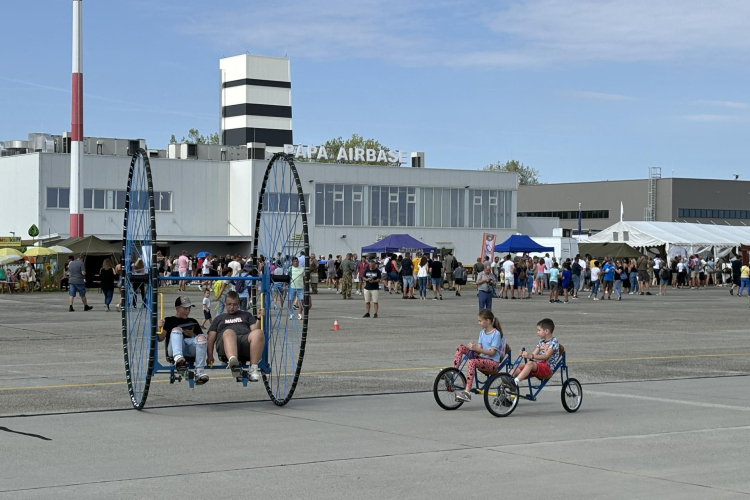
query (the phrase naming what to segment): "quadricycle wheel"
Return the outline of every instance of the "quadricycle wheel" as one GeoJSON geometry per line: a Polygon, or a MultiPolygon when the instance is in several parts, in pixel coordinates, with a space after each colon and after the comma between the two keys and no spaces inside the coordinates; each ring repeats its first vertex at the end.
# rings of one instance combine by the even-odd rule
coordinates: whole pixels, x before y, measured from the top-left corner
{"type": "Polygon", "coordinates": [[[561,396],[562,404],[566,411],[572,413],[577,411],[581,406],[583,394],[580,382],[574,378],[570,378],[562,385],[561,396]]]}
{"type": "Polygon", "coordinates": [[[484,402],[487,409],[490,413],[496,417],[505,417],[510,415],[516,408],[520,399],[519,394],[519,389],[513,380],[512,376],[506,373],[500,373],[492,376],[486,385],[484,393],[484,402]]]}
{"type": "Polygon", "coordinates": [[[440,371],[433,384],[433,394],[438,405],[445,410],[454,410],[459,408],[464,402],[456,399],[456,395],[466,389],[466,378],[462,372],[455,368],[450,367],[440,371]]]}

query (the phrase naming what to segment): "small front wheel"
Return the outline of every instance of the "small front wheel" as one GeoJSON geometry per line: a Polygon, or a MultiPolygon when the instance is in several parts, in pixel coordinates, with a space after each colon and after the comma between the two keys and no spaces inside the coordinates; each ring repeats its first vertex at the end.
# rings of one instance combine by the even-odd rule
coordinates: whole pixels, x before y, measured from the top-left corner
{"type": "Polygon", "coordinates": [[[520,398],[518,386],[514,382],[512,376],[506,373],[499,373],[491,377],[485,386],[484,395],[485,406],[490,413],[496,417],[505,417],[510,415],[516,408],[520,398]]]}
{"type": "Polygon", "coordinates": [[[457,369],[451,367],[444,369],[439,373],[434,382],[433,389],[434,396],[437,403],[440,407],[446,410],[454,410],[459,408],[464,402],[456,399],[456,395],[466,389],[466,379],[463,373],[457,369]]]}
{"type": "Polygon", "coordinates": [[[561,396],[562,404],[566,411],[571,412],[576,412],[581,406],[583,394],[582,393],[582,388],[580,382],[574,378],[569,378],[562,386],[561,396]]]}

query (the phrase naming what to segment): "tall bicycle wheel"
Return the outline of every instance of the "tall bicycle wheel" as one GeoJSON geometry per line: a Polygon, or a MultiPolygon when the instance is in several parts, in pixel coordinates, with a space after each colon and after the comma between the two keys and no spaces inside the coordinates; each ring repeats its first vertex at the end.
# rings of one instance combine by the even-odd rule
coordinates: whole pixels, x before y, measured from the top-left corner
{"type": "Polygon", "coordinates": [[[277,152],[268,164],[260,190],[253,243],[253,254],[256,259],[263,256],[266,260],[260,292],[265,313],[263,326],[265,338],[265,344],[261,366],[265,386],[272,401],[279,406],[286,404],[291,398],[298,382],[304,355],[307,332],[309,308],[309,263],[306,259],[303,301],[296,310],[297,298],[292,292],[290,277],[293,257],[304,251],[306,256],[310,256],[308,234],[307,205],[292,156],[277,152]],[[272,264],[276,270],[273,275],[269,271],[272,264]]]}
{"type": "Polygon", "coordinates": [[[156,345],[156,325],[157,321],[156,300],[157,272],[155,258],[155,246],[156,234],[152,179],[150,166],[146,151],[140,148],[132,157],[129,173],[126,195],[123,233],[122,280],[121,295],[122,317],[122,338],[127,382],[132,404],[137,409],[142,409],[146,402],[153,369],[156,345]]]}

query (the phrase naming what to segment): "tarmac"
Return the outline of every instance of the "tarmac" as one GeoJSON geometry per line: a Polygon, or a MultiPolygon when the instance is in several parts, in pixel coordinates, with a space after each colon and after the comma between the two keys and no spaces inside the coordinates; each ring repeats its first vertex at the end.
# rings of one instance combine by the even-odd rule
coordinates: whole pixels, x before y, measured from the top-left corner
{"type": "MultiPolygon", "coordinates": [[[[444,291],[444,301],[412,301],[381,293],[380,318],[363,319],[362,297],[347,301],[327,289],[314,297],[302,376],[293,400],[283,408],[271,404],[261,383],[244,388],[218,369],[208,384],[192,390],[184,383],[171,385],[162,374],[153,381],[145,411],[132,411],[125,386],[119,313],[103,311],[101,295],[89,290],[93,311],[68,313],[64,294],[0,295],[0,498],[170,498],[247,495],[274,498],[443,498],[532,494],[536,498],[746,498],[750,493],[750,479],[746,473],[750,434],[750,355],[748,302],[721,289],[669,291],[666,297],[625,295],[622,302],[581,300],[552,305],[543,296],[528,300],[495,300],[493,305],[512,350],[536,345],[535,323],[546,316],[556,321],[555,335],[566,348],[571,374],[584,384],[582,410],[569,415],[561,406],[559,378],[545,388],[536,402],[522,401],[511,417],[492,418],[479,397],[454,412],[438,408],[430,390],[439,369],[450,364],[457,344],[477,337],[475,292],[466,290],[461,298],[444,291]],[[330,331],[334,318],[340,321],[341,331],[330,331]]],[[[172,304],[176,294],[167,292],[164,301],[172,304]]]]}

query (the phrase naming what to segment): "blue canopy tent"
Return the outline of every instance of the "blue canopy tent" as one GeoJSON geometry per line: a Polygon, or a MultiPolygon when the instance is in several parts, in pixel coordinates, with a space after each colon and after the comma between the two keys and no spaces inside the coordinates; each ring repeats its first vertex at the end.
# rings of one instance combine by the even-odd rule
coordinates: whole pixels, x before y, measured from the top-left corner
{"type": "Polygon", "coordinates": [[[396,252],[403,253],[407,252],[414,253],[420,252],[427,253],[436,252],[437,248],[426,244],[414,238],[407,234],[392,234],[368,246],[362,247],[362,254],[371,253],[391,253],[396,252]]]}
{"type": "Polygon", "coordinates": [[[503,242],[495,246],[494,251],[499,253],[540,252],[547,252],[554,251],[554,247],[547,247],[540,245],[526,235],[513,235],[503,242]]]}

